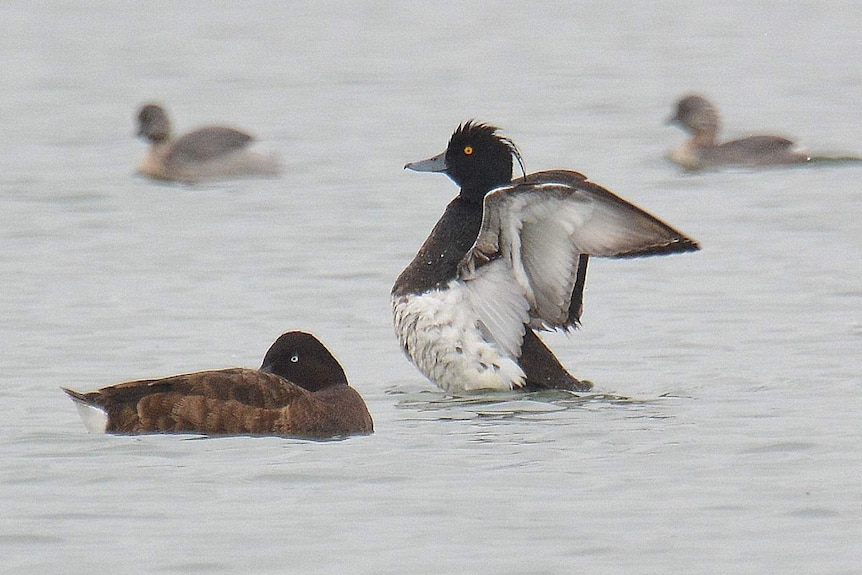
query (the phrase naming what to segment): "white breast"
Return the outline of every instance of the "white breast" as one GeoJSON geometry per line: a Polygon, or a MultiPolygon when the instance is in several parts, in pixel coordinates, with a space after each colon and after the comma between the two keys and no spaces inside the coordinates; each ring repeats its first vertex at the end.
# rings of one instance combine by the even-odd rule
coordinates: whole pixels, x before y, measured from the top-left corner
{"type": "Polygon", "coordinates": [[[421,294],[412,294],[392,297],[395,331],[406,354],[425,376],[447,391],[461,391],[481,389],[510,390],[524,385],[525,375],[515,358],[500,347],[488,341],[478,314],[469,301],[470,295],[462,282],[453,279],[445,290],[434,290],[421,294]]]}

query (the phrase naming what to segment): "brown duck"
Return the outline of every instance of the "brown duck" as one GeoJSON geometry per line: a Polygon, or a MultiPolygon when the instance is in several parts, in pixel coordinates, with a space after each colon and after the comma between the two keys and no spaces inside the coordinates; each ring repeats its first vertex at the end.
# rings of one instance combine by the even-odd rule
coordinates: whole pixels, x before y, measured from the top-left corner
{"type": "Polygon", "coordinates": [[[268,350],[260,369],[234,368],[198,372],[157,379],[131,381],[84,393],[62,388],[75,402],[89,431],[122,434],[159,433],[197,433],[211,435],[268,435],[321,438],[373,433],[373,422],[362,397],[349,385],[342,367],[322,343],[309,333],[294,331],[281,335],[268,350]]]}

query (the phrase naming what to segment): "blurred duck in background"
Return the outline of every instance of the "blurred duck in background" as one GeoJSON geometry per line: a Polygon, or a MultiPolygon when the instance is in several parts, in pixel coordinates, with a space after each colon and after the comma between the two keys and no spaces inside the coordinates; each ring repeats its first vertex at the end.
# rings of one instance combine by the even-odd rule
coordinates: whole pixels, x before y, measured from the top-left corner
{"type": "Polygon", "coordinates": [[[178,181],[191,183],[208,180],[255,176],[275,176],[282,170],[276,154],[266,154],[249,149],[255,138],[234,128],[219,126],[202,127],[178,138],[173,138],[170,121],[163,107],[152,102],[141,107],[138,113],[138,135],[149,141],[151,145],[139,168],[140,173],[154,179],[178,181]]]}
{"type": "Polygon", "coordinates": [[[812,159],[809,155],[797,149],[794,142],[783,137],[771,135],[756,135],[719,143],[720,118],[717,108],[703,96],[693,94],[684,96],[677,102],[675,114],[667,122],[675,124],[691,134],[691,138],[681,146],[671,151],[668,158],[687,169],[695,170],[723,166],[770,166],[808,163],[812,159]]]}

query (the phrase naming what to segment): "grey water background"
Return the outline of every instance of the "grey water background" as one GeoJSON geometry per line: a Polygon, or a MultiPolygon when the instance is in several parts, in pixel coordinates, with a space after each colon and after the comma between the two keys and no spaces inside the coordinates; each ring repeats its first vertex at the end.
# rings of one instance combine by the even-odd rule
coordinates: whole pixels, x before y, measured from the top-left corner
{"type": "Polygon", "coordinates": [[[280,2],[9,2],[0,3],[0,347],[0,572],[5,573],[858,573],[862,570],[862,377],[862,168],[855,166],[684,174],[662,157],[685,136],[663,124],[675,99],[689,90],[703,91],[722,109],[727,138],[757,131],[792,135],[814,152],[862,152],[862,8],[855,2],[280,2]],[[581,331],[545,337],[572,373],[595,382],[595,393],[581,399],[562,394],[449,396],[434,389],[402,356],[392,332],[388,296],[392,284],[457,190],[445,176],[404,172],[403,163],[437,154],[459,122],[473,117],[500,125],[520,146],[528,169],[575,168],[697,238],[704,248],[697,254],[629,261],[593,260],[581,331]],[[124,380],[230,366],[256,366],[277,334],[296,327],[315,332],[338,357],[375,417],[376,434],[329,443],[269,438],[116,437],[88,435],[59,385],[87,390],[124,380]],[[135,108],[152,98],[165,103],[179,131],[217,121],[247,128],[285,161],[283,177],[192,186],[157,184],[133,175],[146,146],[133,138],[135,108]]]}

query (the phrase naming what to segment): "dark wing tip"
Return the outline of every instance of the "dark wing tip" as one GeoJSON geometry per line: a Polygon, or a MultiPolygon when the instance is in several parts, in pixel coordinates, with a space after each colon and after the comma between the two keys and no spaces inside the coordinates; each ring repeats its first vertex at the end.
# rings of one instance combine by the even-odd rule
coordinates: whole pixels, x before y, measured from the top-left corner
{"type": "Polygon", "coordinates": [[[627,258],[644,257],[658,255],[665,255],[699,251],[701,248],[698,242],[689,238],[683,237],[678,237],[665,244],[650,246],[645,248],[616,254],[612,257],[619,258],[627,258]]]}
{"type": "Polygon", "coordinates": [[[88,399],[87,395],[65,387],[60,387],[72,400],[87,404],[93,403],[88,399]]]}

